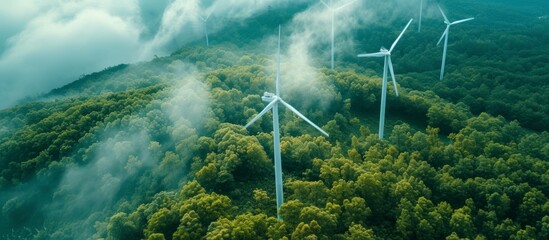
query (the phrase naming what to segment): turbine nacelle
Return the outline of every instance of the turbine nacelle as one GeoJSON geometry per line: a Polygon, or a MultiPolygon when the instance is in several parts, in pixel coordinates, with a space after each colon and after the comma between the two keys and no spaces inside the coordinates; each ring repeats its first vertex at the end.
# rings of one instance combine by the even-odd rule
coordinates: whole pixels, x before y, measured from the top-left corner
{"type": "Polygon", "coordinates": [[[200,20],[204,22],[205,23],[207,22],[212,12],[210,12],[210,13],[205,16],[206,17],[199,15],[200,20]]]}
{"type": "Polygon", "coordinates": [[[444,23],[449,26],[457,24],[468,21],[472,20],[475,18],[470,18],[459,20],[452,22],[448,19],[446,15],[440,6],[439,4],[438,6],[439,10],[442,15],[444,19],[444,23]]]}
{"type": "Polygon", "coordinates": [[[267,102],[271,102],[277,99],[278,97],[273,93],[268,92],[264,92],[263,96],[261,97],[262,101],[267,102]]]}

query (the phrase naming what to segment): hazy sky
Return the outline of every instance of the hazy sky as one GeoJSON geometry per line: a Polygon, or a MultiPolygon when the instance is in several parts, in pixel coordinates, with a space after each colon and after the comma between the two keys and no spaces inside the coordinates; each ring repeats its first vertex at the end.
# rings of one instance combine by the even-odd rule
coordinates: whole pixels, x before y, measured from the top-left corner
{"type": "Polygon", "coordinates": [[[33,95],[46,92],[53,88],[62,86],[77,79],[80,75],[101,70],[106,67],[135,60],[141,43],[154,29],[150,29],[158,16],[166,6],[168,0],[66,0],[54,1],[32,0],[4,0],[3,6],[0,10],[0,108],[11,105],[16,100],[26,95],[33,95]]]}
{"type": "Polygon", "coordinates": [[[225,0],[221,1],[205,0],[61,0],[54,1],[34,0],[3,0],[0,10],[0,109],[10,106],[23,97],[45,93],[54,88],[60,87],[77,79],[83,74],[99,71],[107,67],[119,64],[147,60],[154,55],[168,54],[172,49],[168,48],[176,36],[179,44],[202,38],[199,18],[200,14],[223,12],[228,17],[247,18],[278,0],[261,0],[256,4],[251,0],[225,0]]]}

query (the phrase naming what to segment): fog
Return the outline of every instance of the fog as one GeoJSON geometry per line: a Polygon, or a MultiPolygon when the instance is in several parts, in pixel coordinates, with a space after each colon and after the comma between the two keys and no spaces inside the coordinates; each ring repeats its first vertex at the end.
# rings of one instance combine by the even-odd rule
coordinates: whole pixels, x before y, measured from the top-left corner
{"type": "MultiPolygon", "coordinates": [[[[27,0],[6,0],[0,12],[0,109],[12,106],[23,98],[44,93],[74,81],[84,74],[99,71],[105,68],[122,63],[131,63],[148,60],[156,55],[160,56],[168,54],[175,49],[188,42],[203,38],[200,16],[209,14],[229,19],[234,18],[245,19],[274,5],[295,3],[289,0],[282,1],[268,0],[254,2],[245,0],[216,1],[182,0],[122,0],[118,1],[102,0],[75,0],[53,1],[27,0]]],[[[209,32],[213,33],[223,28],[223,24],[218,24],[209,32]]]]}
{"type": "Polygon", "coordinates": [[[139,21],[134,18],[140,13],[135,1],[127,0],[114,2],[105,0],[63,1],[49,2],[26,0],[27,1],[9,0],[11,8],[4,7],[2,11],[14,12],[3,16],[3,22],[15,22],[8,28],[2,28],[0,41],[4,46],[0,56],[0,109],[9,106],[22,97],[43,93],[53,88],[62,86],[76,79],[83,74],[99,70],[123,62],[127,62],[136,57],[136,51],[139,47],[140,30],[139,21]]]}
{"type": "MultiPolygon", "coordinates": [[[[283,35],[289,35],[287,39],[283,39],[282,45],[285,54],[282,58],[282,86],[284,90],[282,94],[302,96],[307,96],[307,98],[300,98],[301,103],[307,107],[322,108],[328,105],[337,95],[333,87],[319,80],[321,74],[317,69],[321,67],[330,68],[332,11],[334,15],[334,39],[335,65],[337,69],[340,56],[344,54],[354,56],[358,53],[378,51],[381,46],[369,45],[365,46],[357,44],[355,37],[356,32],[374,25],[399,26],[394,29],[403,28],[410,18],[416,18],[419,14],[419,1],[392,0],[388,1],[376,0],[363,1],[341,0],[325,1],[330,8],[318,1],[313,1],[308,9],[296,14],[287,26],[283,26],[283,35]]],[[[431,19],[439,17],[438,8],[432,2],[428,5],[424,2],[423,19],[431,19]]],[[[392,41],[398,36],[398,32],[388,32],[386,38],[392,41]]],[[[413,31],[418,28],[416,23],[407,30],[413,31]]],[[[385,46],[390,46],[391,42],[387,42],[385,46]]]]}
{"type": "MultiPolygon", "coordinates": [[[[175,84],[165,98],[154,101],[140,111],[108,124],[103,127],[90,132],[89,136],[94,139],[89,146],[83,145],[69,156],[58,162],[53,162],[36,174],[36,178],[21,184],[14,188],[0,191],[1,216],[0,221],[0,237],[25,238],[35,235],[38,231],[48,239],[90,239],[96,232],[95,222],[101,221],[113,214],[121,204],[140,204],[131,198],[138,192],[142,198],[150,197],[160,190],[173,190],[179,188],[188,171],[187,166],[195,152],[187,147],[189,142],[197,142],[198,131],[203,127],[209,107],[209,89],[200,79],[193,65],[176,60],[168,66],[171,73],[172,71],[175,84]],[[25,232],[20,229],[11,236],[4,231],[17,227],[26,226],[39,227],[25,232]],[[159,142],[154,138],[159,132],[169,134],[169,138],[159,142]],[[168,129],[159,129],[154,126],[159,121],[167,121],[168,129]]],[[[81,142],[87,142],[85,137],[81,142]]]]}

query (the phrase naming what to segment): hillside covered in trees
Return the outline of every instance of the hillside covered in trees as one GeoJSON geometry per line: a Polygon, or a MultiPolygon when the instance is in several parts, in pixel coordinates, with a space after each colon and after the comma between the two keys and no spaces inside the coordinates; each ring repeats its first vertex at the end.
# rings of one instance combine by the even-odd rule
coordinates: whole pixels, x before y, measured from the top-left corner
{"type": "Polygon", "coordinates": [[[112,66],[102,71],[86,75],[69,84],[0,111],[0,238],[5,239],[549,239],[549,128],[549,82],[549,19],[526,13],[546,3],[534,1],[522,9],[512,1],[463,1],[445,3],[455,17],[476,16],[475,21],[452,29],[447,62],[447,76],[439,81],[441,48],[435,45],[445,27],[440,19],[425,17],[421,33],[411,27],[392,54],[400,97],[389,87],[385,139],[379,139],[377,133],[383,65],[380,59],[358,59],[356,53],[372,52],[392,42],[414,11],[388,23],[374,22],[340,37],[340,44],[352,48],[337,50],[336,69],[329,69],[329,42],[312,43],[305,52],[291,30],[302,12],[319,7],[310,3],[283,8],[274,7],[243,22],[234,19],[225,29],[210,35],[211,47],[206,47],[201,40],[183,45],[167,56],[157,56],[150,61],[112,66]],[[247,129],[242,127],[266,106],[261,97],[265,91],[273,92],[275,87],[276,34],[279,23],[282,27],[281,94],[285,100],[331,135],[325,138],[288,109],[281,108],[281,147],[285,201],[280,210],[281,220],[277,220],[273,163],[273,132],[271,112],[247,129]]]}

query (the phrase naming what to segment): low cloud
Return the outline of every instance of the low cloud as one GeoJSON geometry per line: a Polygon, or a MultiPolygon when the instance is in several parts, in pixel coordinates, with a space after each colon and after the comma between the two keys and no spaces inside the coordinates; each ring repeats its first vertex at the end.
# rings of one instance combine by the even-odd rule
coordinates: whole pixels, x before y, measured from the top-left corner
{"type": "Polygon", "coordinates": [[[0,109],[9,106],[22,97],[43,93],[53,88],[62,86],[74,80],[81,75],[134,59],[136,51],[139,46],[139,29],[131,19],[133,12],[139,10],[125,10],[122,5],[109,4],[105,1],[98,1],[94,4],[90,1],[68,1],[58,5],[52,4],[48,5],[32,1],[26,5],[21,4],[17,5],[23,7],[29,5],[32,12],[38,14],[33,17],[23,14],[11,17],[20,20],[19,25],[23,27],[18,33],[12,34],[17,30],[3,31],[4,36],[14,34],[6,39],[1,39],[7,44],[0,58],[0,109]]]}
{"type": "Polygon", "coordinates": [[[149,138],[147,132],[141,132],[128,135],[121,131],[117,135],[107,139],[98,144],[95,150],[95,159],[90,164],[82,166],[73,166],[68,169],[53,196],[51,203],[45,206],[44,211],[47,220],[63,220],[68,228],[63,229],[64,234],[74,237],[79,236],[83,239],[90,237],[95,231],[93,225],[88,225],[87,221],[93,223],[113,211],[112,207],[124,191],[123,187],[129,185],[130,180],[136,181],[135,175],[153,167],[159,160],[154,158],[150,146],[149,138]]]}
{"type": "MultiPolygon", "coordinates": [[[[232,0],[228,1],[171,0],[71,0],[48,2],[36,0],[8,0],[7,7],[0,10],[0,109],[11,106],[23,97],[41,94],[76,80],[79,76],[100,70],[118,64],[147,60],[156,55],[168,54],[176,48],[191,41],[195,41],[203,37],[200,17],[210,14],[224,18],[248,18],[276,4],[289,4],[289,0],[282,1],[266,0],[257,2],[232,0]]],[[[211,33],[223,28],[223,23],[218,23],[210,29],[211,33]]]]}
{"type": "Polygon", "coordinates": [[[178,75],[183,76],[173,94],[172,98],[163,104],[163,110],[168,115],[174,126],[180,126],[184,124],[194,128],[199,128],[206,117],[207,110],[209,106],[209,91],[204,83],[200,81],[196,78],[197,74],[196,70],[192,65],[184,63],[178,60],[169,65],[174,72],[180,72],[178,75]]]}
{"type": "Polygon", "coordinates": [[[43,226],[43,233],[54,239],[76,238],[89,240],[96,231],[96,221],[101,221],[113,214],[122,203],[131,204],[138,204],[137,200],[141,198],[145,199],[156,191],[176,189],[187,174],[189,162],[194,154],[193,146],[198,140],[199,129],[203,127],[209,107],[209,92],[206,84],[200,81],[195,68],[190,64],[177,60],[169,65],[169,70],[175,82],[170,93],[164,98],[154,100],[137,113],[129,115],[117,122],[108,124],[105,128],[93,133],[99,140],[81,149],[75,150],[74,155],[57,162],[50,163],[48,167],[39,172],[36,179],[22,184],[14,188],[0,191],[0,238],[5,237],[3,233],[15,228],[16,235],[29,238],[34,232],[25,233],[25,229],[19,228],[21,225],[34,228],[43,226]],[[171,138],[161,140],[156,138],[167,135],[171,138]],[[19,216],[34,216],[28,219],[19,216]]]}
{"type": "Polygon", "coordinates": [[[362,12],[360,2],[344,1],[333,1],[331,9],[327,7],[319,1],[302,12],[296,14],[291,22],[283,28],[283,32],[289,32],[289,37],[282,42],[286,50],[282,60],[283,65],[281,85],[283,89],[282,95],[299,96],[300,104],[305,107],[326,108],[337,96],[335,89],[324,82],[319,81],[320,73],[316,67],[330,67],[332,10],[349,3],[349,5],[335,11],[334,16],[335,48],[336,62],[339,54],[345,49],[353,48],[353,41],[351,37],[354,31],[362,26],[365,17],[368,17],[368,11],[362,12]],[[363,16],[362,18],[348,17],[349,16],[363,16]]]}

